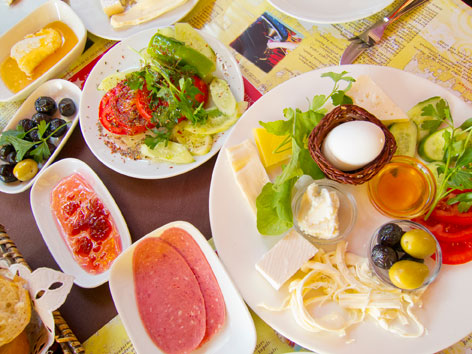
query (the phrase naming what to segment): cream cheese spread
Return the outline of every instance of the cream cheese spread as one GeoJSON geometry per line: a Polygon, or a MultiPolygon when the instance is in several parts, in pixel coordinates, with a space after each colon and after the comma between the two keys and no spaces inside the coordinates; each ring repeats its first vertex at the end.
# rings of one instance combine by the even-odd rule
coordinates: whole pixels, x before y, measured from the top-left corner
{"type": "Polygon", "coordinates": [[[325,188],[321,188],[314,182],[307,187],[307,188],[300,201],[300,205],[296,217],[299,229],[306,234],[322,239],[331,239],[339,236],[339,222],[338,218],[339,198],[335,191],[329,191],[325,188]]]}

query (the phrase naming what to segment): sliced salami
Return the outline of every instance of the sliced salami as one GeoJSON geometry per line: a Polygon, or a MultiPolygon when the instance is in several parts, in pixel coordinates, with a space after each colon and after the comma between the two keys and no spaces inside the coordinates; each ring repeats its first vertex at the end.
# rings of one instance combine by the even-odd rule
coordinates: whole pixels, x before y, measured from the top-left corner
{"type": "Polygon", "coordinates": [[[155,344],[163,351],[170,354],[177,353],[188,353],[198,347],[204,337],[206,328],[206,316],[205,305],[199,283],[187,262],[176,249],[158,238],[149,238],[137,244],[133,256],[133,269],[135,285],[135,290],[139,313],[148,334],[155,344]]]}
{"type": "Polygon", "coordinates": [[[198,245],[191,235],[181,228],[174,227],[168,229],[163,232],[160,238],[176,249],[183,257],[187,262],[194,274],[198,282],[205,302],[206,318],[206,331],[202,343],[206,342],[216,333],[221,329],[225,322],[226,312],[224,298],[216,278],[206,258],[198,245]]]}

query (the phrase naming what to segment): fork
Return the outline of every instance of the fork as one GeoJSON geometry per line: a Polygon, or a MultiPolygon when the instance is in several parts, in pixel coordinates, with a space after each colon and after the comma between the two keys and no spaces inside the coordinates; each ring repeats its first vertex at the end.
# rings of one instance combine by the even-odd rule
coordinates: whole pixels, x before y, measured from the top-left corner
{"type": "Polygon", "coordinates": [[[415,8],[428,0],[406,0],[388,14],[374,24],[366,30],[360,34],[349,39],[349,41],[362,45],[362,47],[367,48],[371,47],[376,44],[380,41],[387,26],[399,18],[399,17],[415,8]]]}

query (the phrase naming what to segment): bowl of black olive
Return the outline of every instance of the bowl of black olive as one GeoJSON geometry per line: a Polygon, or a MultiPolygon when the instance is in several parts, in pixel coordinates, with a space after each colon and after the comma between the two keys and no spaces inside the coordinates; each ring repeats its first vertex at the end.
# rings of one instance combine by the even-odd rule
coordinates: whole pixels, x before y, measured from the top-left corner
{"type": "Polygon", "coordinates": [[[442,254],[440,245],[434,235],[427,229],[421,225],[415,222],[407,220],[393,220],[380,226],[374,233],[371,239],[368,258],[372,270],[382,281],[390,285],[403,290],[418,290],[430,284],[437,276],[441,268],[442,262],[442,254]]]}
{"type": "Polygon", "coordinates": [[[77,86],[66,80],[57,79],[46,82],[33,92],[25,101],[18,110],[0,135],[0,191],[13,194],[21,192],[29,188],[40,171],[51,163],[64,145],[78,121],[78,108],[80,103],[81,91],[77,86]]]}

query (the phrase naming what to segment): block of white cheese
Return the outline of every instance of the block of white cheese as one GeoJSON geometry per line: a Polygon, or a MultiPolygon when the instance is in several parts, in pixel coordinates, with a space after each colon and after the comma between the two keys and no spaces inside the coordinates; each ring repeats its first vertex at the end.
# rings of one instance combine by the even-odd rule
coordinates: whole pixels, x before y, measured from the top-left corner
{"type": "Polygon", "coordinates": [[[367,75],[360,75],[353,84],[351,88],[347,93],[348,96],[352,98],[355,105],[362,107],[382,121],[386,125],[387,125],[397,122],[405,122],[409,120],[407,114],[391,100],[383,90],[367,75]]]}
{"type": "Polygon", "coordinates": [[[247,138],[246,140],[239,144],[226,149],[227,154],[233,170],[235,178],[240,188],[247,200],[252,210],[256,213],[256,198],[260,193],[264,185],[270,181],[266,171],[263,166],[258,154],[257,149],[247,138]]]}
{"type": "Polygon", "coordinates": [[[46,58],[62,46],[62,37],[60,33],[54,29],[50,28],[45,28],[33,34],[29,34],[22,40],[13,45],[10,52],[10,56],[17,62],[19,69],[23,71],[27,76],[31,76],[35,68],[46,58]]]}
{"type": "Polygon", "coordinates": [[[104,12],[107,16],[111,16],[122,12],[125,10],[125,7],[121,1],[122,0],[99,0],[101,1],[101,5],[104,12]]]}
{"type": "Polygon", "coordinates": [[[291,277],[310,259],[318,252],[318,249],[301,235],[292,229],[267,252],[257,263],[255,267],[273,287],[277,290],[291,277]]]}
{"type": "Polygon", "coordinates": [[[136,3],[121,13],[112,16],[110,22],[113,28],[118,28],[136,25],[152,20],[184,4],[188,0],[136,0],[136,3]]]}

